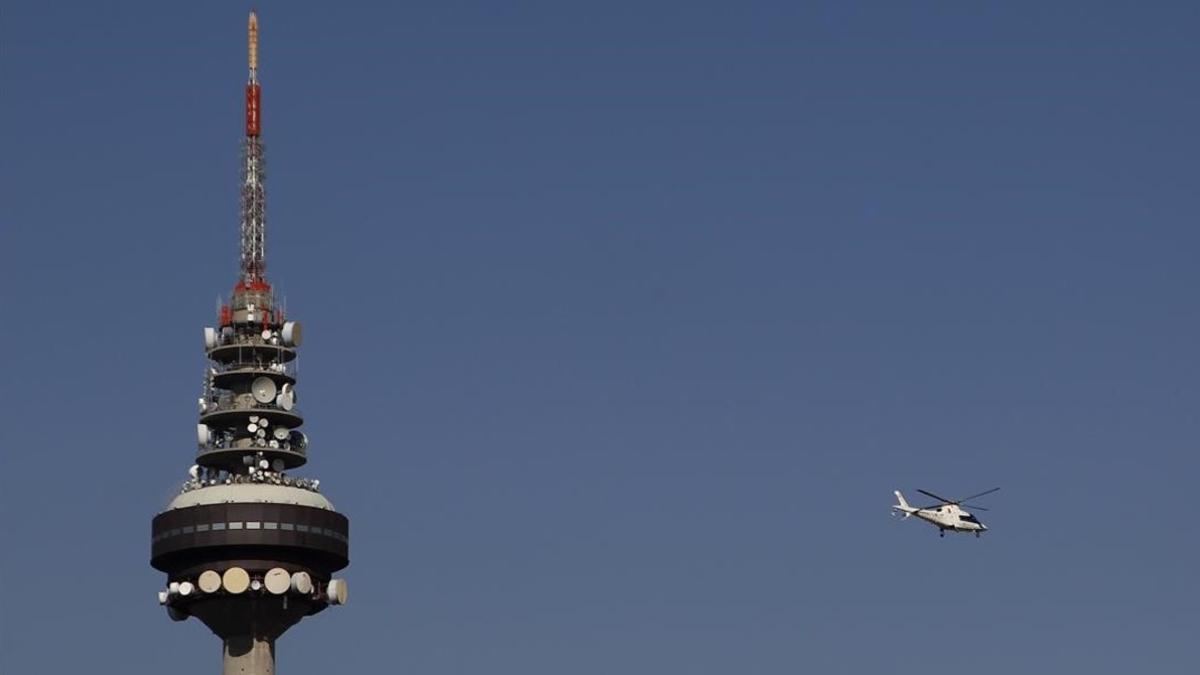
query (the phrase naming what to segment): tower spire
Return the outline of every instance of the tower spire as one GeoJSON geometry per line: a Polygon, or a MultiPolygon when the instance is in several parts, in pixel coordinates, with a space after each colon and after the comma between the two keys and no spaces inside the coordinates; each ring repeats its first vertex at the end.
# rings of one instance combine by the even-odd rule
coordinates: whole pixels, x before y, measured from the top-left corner
{"type": "Polygon", "coordinates": [[[255,12],[251,11],[248,21],[248,61],[249,71],[245,94],[245,136],[242,155],[242,180],[240,214],[240,271],[238,289],[269,290],[265,275],[265,150],[261,141],[261,89],[258,79],[258,20],[255,12]]]}

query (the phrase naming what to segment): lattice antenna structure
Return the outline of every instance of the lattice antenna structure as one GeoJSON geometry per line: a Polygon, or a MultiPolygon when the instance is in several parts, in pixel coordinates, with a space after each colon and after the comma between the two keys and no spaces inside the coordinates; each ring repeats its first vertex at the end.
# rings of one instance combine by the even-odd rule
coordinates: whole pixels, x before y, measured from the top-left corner
{"type": "Polygon", "coordinates": [[[265,149],[261,140],[261,87],[258,81],[258,28],[256,15],[252,12],[248,28],[248,50],[249,74],[245,92],[245,137],[242,148],[240,211],[240,287],[256,290],[267,290],[265,274],[266,207],[265,202],[265,149]]]}

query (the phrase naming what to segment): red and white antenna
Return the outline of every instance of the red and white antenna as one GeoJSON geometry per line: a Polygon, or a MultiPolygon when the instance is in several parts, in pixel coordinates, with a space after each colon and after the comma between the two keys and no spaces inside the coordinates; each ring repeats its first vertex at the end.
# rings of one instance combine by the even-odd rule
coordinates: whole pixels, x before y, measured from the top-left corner
{"type": "Polygon", "coordinates": [[[240,276],[238,290],[269,290],[265,275],[265,159],[264,147],[261,141],[261,89],[257,79],[258,57],[258,23],[256,14],[252,10],[248,20],[248,57],[249,73],[245,97],[245,138],[243,143],[240,224],[240,276]]]}

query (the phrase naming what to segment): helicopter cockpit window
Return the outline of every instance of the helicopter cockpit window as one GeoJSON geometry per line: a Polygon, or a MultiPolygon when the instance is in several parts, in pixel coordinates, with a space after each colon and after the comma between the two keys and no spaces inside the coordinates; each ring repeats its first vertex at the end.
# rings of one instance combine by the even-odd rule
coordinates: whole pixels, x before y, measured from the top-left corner
{"type": "Polygon", "coordinates": [[[969,514],[959,515],[960,520],[973,523],[978,523],[978,520],[972,515],[969,514]]]}

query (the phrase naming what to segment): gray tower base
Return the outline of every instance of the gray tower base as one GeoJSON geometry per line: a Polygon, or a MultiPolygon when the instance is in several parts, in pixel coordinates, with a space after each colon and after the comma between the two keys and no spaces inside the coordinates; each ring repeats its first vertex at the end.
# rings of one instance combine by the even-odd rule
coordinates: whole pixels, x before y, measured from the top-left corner
{"type": "Polygon", "coordinates": [[[275,675],[275,653],[274,640],[262,638],[240,637],[231,637],[224,640],[223,675],[275,675]]]}

